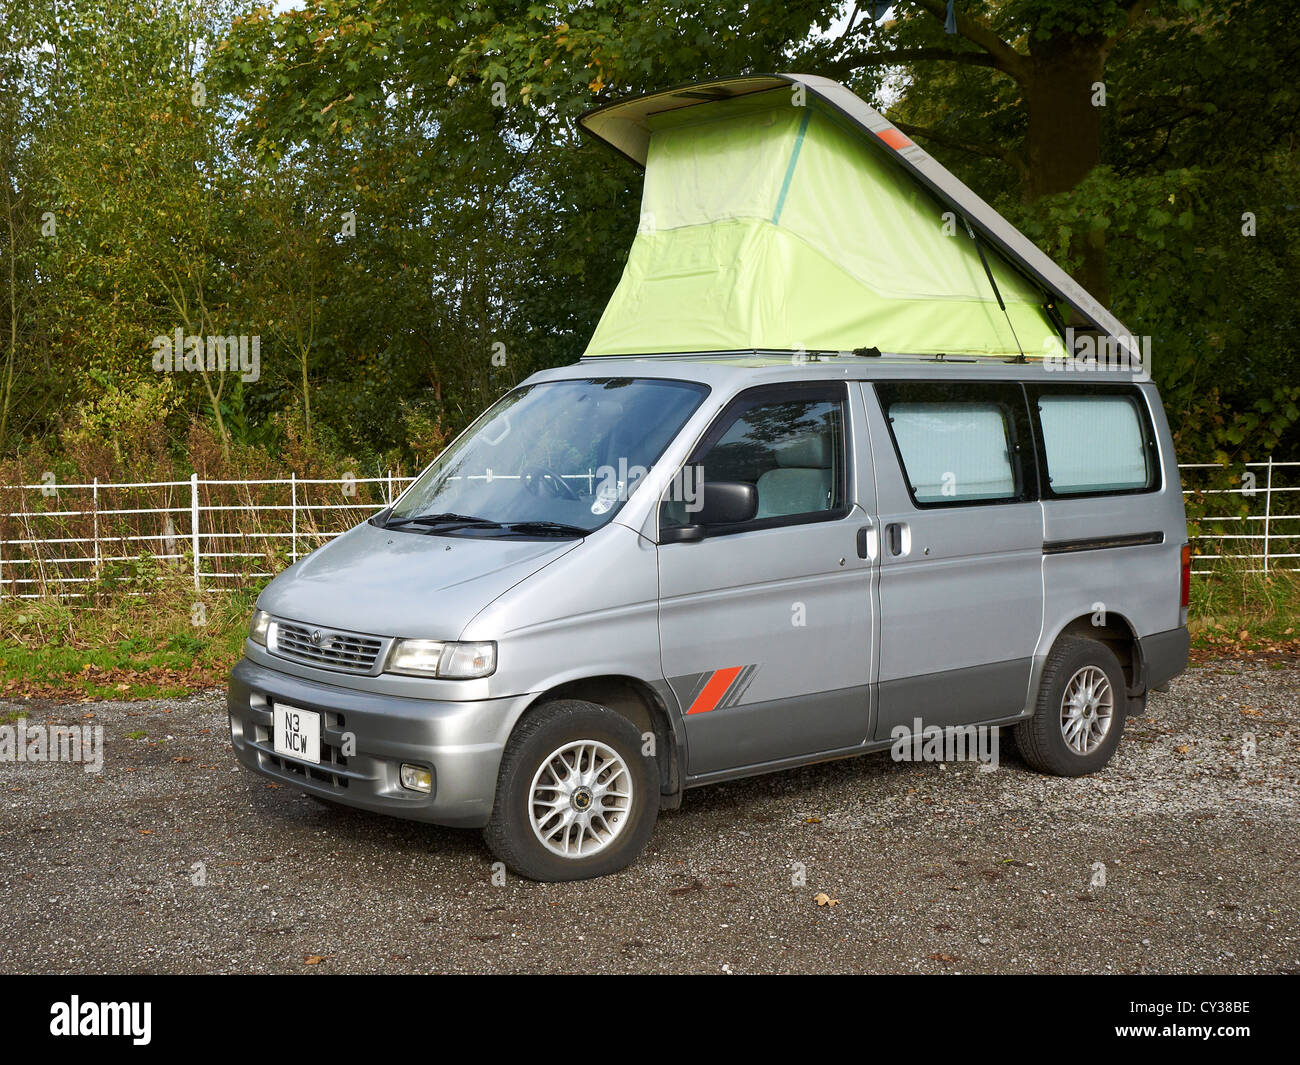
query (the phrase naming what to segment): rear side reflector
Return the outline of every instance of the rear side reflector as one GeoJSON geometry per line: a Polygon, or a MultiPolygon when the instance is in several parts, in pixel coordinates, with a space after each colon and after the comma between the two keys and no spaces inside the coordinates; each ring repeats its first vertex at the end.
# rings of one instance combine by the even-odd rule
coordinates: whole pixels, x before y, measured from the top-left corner
{"type": "Polygon", "coordinates": [[[1191,553],[1190,543],[1185,543],[1181,549],[1181,573],[1180,596],[1180,606],[1186,609],[1189,605],[1190,595],[1191,553]]]}

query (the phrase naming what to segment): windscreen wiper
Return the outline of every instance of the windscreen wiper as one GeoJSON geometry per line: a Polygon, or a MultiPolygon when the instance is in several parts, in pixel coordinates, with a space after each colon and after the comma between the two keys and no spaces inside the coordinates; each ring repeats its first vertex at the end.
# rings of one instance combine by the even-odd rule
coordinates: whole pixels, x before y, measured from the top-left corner
{"type": "Polygon", "coordinates": [[[586,536],[591,530],[573,525],[549,521],[526,521],[520,522],[504,523],[503,527],[509,531],[526,534],[568,536],[586,536]]]}
{"type": "Polygon", "coordinates": [[[502,523],[474,516],[448,512],[424,514],[387,522],[385,528],[391,528],[414,524],[431,527],[449,525],[460,527],[491,528],[500,527],[502,523]]]}

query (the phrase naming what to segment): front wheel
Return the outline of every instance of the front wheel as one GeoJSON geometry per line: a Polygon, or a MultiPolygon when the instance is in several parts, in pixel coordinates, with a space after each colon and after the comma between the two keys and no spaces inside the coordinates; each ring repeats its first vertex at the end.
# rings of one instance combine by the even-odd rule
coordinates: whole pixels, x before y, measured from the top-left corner
{"type": "Polygon", "coordinates": [[[1126,718],[1127,698],[1123,673],[1119,660],[1107,646],[1090,638],[1062,637],[1052,649],[1045,664],[1033,717],[1015,726],[1016,745],[1029,766],[1041,772],[1061,776],[1079,776],[1098,771],[1108,763],[1122,735],[1126,718]]]}
{"type": "Polygon", "coordinates": [[[494,809],[483,836],[490,850],[514,872],[529,879],[548,882],[584,879],[612,873],[631,864],[645,847],[658,816],[659,780],[655,758],[642,754],[642,736],[629,720],[606,708],[585,701],[567,700],[549,703],[527,714],[511,735],[501,759],[494,809]]]}

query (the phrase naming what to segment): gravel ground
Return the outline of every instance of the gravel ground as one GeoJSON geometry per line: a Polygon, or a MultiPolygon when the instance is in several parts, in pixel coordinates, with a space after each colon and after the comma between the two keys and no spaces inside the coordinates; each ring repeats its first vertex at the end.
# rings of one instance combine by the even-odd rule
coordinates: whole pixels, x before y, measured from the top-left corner
{"type": "Polygon", "coordinates": [[[1093,778],[1068,780],[1036,776],[1004,744],[1000,768],[986,772],[971,764],[905,764],[877,755],[689,792],[682,810],[663,815],[641,862],[617,876],[574,884],[538,885],[510,876],[498,887],[478,834],[412,824],[324,805],[234,768],[220,691],[169,702],[0,705],[36,724],[89,722],[104,727],[106,754],[102,776],[65,764],[0,764],[0,972],[826,972],[1300,972],[1300,663],[1216,662],[1194,668],[1131,723],[1112,766],[1093,778]],[[1255,736],[1254,757],[1242,755],[1247,732],[1255,736]]]}

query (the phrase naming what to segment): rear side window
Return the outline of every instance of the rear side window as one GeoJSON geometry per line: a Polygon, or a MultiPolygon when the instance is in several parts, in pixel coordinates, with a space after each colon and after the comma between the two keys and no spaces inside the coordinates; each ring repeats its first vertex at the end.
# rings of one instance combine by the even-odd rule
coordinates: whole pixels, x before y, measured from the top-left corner
{"type": "Polygon", "coordinates": [[[1034,399],[1040,429],[1042,457],[1045,465],[1045,493],[1054,496],[1075,496],[1148,491],[1157,485],[1158,473],[1150,424],[1139,395],[1130,390],[1059,390],[1042,387],[1035,390],[1034,399]]]}
{"type": "Polygon", "coordinates": [[[949,382],[877,384],[877,390],[913,501],[920,507],[1019,501],[1033,496],[1022,457],[1022,442],[1028,439],[1023,397],[1017,385],[954,385],[949,382]]]}

